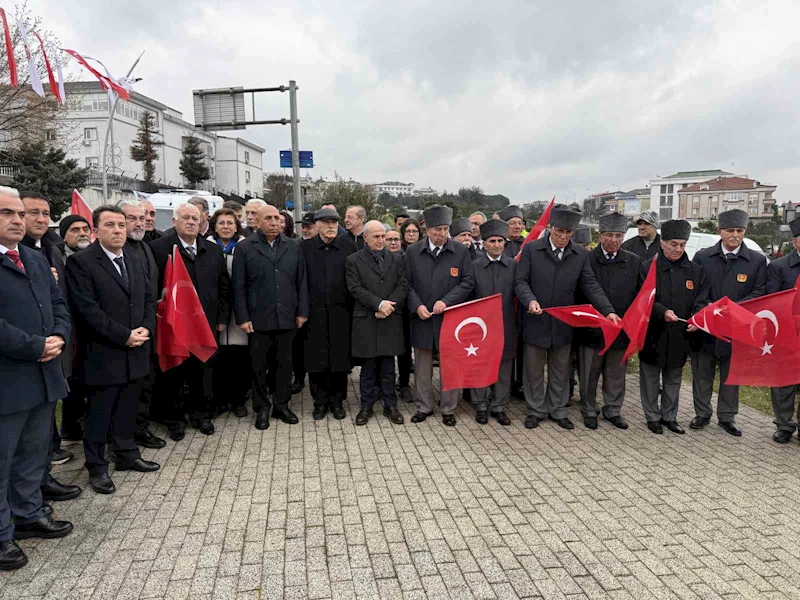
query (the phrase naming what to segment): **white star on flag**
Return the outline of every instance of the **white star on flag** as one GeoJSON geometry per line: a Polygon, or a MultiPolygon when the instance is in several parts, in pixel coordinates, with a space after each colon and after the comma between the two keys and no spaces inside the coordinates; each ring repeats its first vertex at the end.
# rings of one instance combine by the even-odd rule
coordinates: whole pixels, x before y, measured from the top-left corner
{"type": "Polygon", "coordinates": [[[467,352],[467,356],[477,356],[477,352],[479,348],[474,346],[472,343],[468,348],[464,348],[467,352]]]}
{"type": "Polygon", "coordinates": [[[762,356],[769,354],[771,355],[772,353],[771,351],[774,345],[771,345],[765,342],[764,346],[761,348],[762,352],[762,356]]]}

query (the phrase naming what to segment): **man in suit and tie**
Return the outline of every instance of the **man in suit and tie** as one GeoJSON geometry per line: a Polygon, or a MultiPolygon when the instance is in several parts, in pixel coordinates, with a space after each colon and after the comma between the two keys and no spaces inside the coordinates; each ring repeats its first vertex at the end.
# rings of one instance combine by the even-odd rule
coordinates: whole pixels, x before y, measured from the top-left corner
{"type": "Polygon", "coordinates": [[[59,356],[70,336],[70,321],[66,303],[44,257],[21,244],[25,231],[25,208],[16,190],[0,186],[0,290],[0,365],[0,464],[0,570],[13,570],[26,565],[27,557],[14,540],[34,537],[49,538],[63,537],[72,531],[72,523],[53,520],[43,502],[40,487],[46,466],[54,403],[68,394],[59,356]]]}
{"type": "Polygon", "coordinates": [[[117,490],[108,473],[108,463],[105,456],[107,436],[112,435],[113,452],[117,470],[155,471],[161,468],[157,463],[143,460],[134,439],[141,383],[150,370],[150,337],[155,328],[155,300],[143,265],[133,252],[122,250],[126,242],[126,219],[121,209],[114,206],[102,206],[93,212],[94,233],[97,239],[90,247],[73,255],[68,259],[66,272],[70,303],[77,330],[78,350],[78,375],[87,392],[88,413],[84,443],[85,465],[89,473],[91,486],[97,493],[110,494],[117,490]]]}
{"type": "MultiPolygon", "coordinates": [[[[231,300],[231,284],[224,255],[218,245],[203,238],[199,233],[202,223],[202,215],[197,206],[188,203],[175,206],[173,218],[174,232],[152,243],[151,247],[158,267],[159,289],[163,289],[163,283],[168,257],[172,255],[173,247],[177,246],[197,292],[211,331],[222,332],[230,321],[231,300]]],[[[205,435],[212,435],[215,430],[212,422],[213,400],[212,360],[204,364],[193,355],[180,365],[162,373],[158,384],[160,401],[173,441],[183,440],[185,424],[184,414],[188,412],[190,423],[205,435]],[[181,401],[181,392],[185,382],[190,389],[185,408],[181,401]]]]}

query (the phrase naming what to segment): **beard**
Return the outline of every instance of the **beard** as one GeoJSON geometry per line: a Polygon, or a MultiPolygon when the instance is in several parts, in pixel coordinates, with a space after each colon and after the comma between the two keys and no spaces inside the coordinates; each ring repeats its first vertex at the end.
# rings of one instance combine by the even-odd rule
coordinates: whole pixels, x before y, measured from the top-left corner
{"type": "Polygon", "coordinates": [[[135,231],[131,231],[128,235],[129,238],[135,241],[142,241],[145,235],[145,231],[143,230],[133,230],[135,231]]]}
{"type": "Polygon", "coordinates": [[[77,248],[80,250],[82,250],[88,247],[91,243],[92,242],[88,239],[79,239],[76,244],[77,248]]]}

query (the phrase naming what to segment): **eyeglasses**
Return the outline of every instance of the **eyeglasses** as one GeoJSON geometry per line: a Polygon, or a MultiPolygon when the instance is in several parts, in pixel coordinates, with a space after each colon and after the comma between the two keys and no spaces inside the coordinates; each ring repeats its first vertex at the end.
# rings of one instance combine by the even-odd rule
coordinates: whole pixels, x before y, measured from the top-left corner
{"type": "Polygon", "coordinates": [[[389,243],[400,243],[400,239],[398,238],[386,238],[386,242],[389,243]]]}

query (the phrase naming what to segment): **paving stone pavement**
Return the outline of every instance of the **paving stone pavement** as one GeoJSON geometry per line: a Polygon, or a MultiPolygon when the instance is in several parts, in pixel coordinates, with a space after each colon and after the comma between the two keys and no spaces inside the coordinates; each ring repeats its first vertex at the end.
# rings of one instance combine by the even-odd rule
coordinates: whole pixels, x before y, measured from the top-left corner
{"type": "MultiPolygon", "coordinates": [[[[355,427],[358,375],[353,372],[346,420],[312,421],[309,391],[304,389],[299,426],[274,422],[264,433],[253,428],[253,417],[216,419],[217,434],[207,437],[189,428],[186,440],[143,455],[164,465],[160,474],[112,473],[119,491],[105,497],[90,491],[81,458],[56,469],[60,479],[85,487],[80,499],[55,506],[57,516],[74,521],[74,534],[58,541],[22,541],[31,563],[15,573],[0,573],[0,599],[177,599],[474,598],[701,598],[799,598],[800,444],[779,447],[771,441],[771,417],[744,407],[738,419],[745,436],[733,439],[714,424],[703,431],[657,436],[647,432],[638,399],[638,381],[630,377],[624,414],[632,426],[624,432],[601,420],[597,432],[584,429],[576,406],[569,409],[577,428],[570,433],[547,421],[535,430],[523,429],[524,406],[515,400],[509,411],[513,426],[476,425],[472,408],[461,402],[456,428],[443,427],[439,416],[417,425],[394,426],[380,414],[365,427],[355,427]]],[[[680,420],[688,426],[692,404],[687,382],[682,386],[680,420]]],[[[400,408],[409,418],[412,404],[400,408]]]]}

